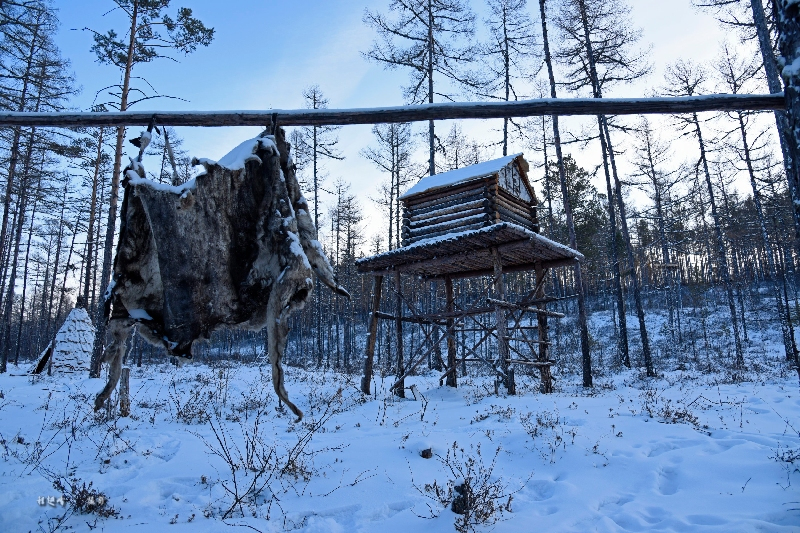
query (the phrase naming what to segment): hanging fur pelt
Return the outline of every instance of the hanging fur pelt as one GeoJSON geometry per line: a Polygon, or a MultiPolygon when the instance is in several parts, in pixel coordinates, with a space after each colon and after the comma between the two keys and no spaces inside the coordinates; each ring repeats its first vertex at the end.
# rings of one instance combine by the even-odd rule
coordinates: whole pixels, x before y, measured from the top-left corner
{"type": "MultiPolygon", "coordinates": [[[[182,186],[163,185],[147,180],[140,162],[134,159],[125,171],[121,229],[110,290],[106,294],[106,314],[112,341],[106,348],[102,360],[109,365],[108,382],[95,399],[95,409],[101,408],[116,386],[120,375],[125,342],[131,328],[139,322],[138,331],[151,343],[164,345],[170,354],[190,359],[193,342],[224,326],[235,326],[257,331],[266,328],[273,383],[277,395],[300,419],[303,413],[288,399],[281,364],[287,341],[289,314],[303,306],[313,289],[312,270],[327,285],[342,295],[349,296],[336,282],[332,268],[321,247],[306,202],[301,193],[282,128],[273,135],[263,135],[243,143],[218,162],[207,160],[193,161],[206,167],[204,173],[182,186]]],[[[149,142],[149,134],[144,133],[138,141],[149,142]]]]}

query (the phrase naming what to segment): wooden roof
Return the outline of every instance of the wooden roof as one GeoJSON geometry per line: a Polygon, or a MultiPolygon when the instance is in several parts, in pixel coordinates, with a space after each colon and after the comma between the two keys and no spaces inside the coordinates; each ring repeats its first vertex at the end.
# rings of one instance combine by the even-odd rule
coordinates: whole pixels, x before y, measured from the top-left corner
{"type": "Polygon", "coordinates": [[[426,240],[357,261],[357,270],[362,273],[377,273],[397,270],[406,273],[435,278],[447,276],[457,278],[485,275],[493,272],[493,261],[490,248],[496,247],[500,253],[504,272],[532,270],[537,262],[541,262],[543,267],[566,266],[583,259],[583,254],[514,224],[504,222],[473,230],[455,233],[426,240]]]}

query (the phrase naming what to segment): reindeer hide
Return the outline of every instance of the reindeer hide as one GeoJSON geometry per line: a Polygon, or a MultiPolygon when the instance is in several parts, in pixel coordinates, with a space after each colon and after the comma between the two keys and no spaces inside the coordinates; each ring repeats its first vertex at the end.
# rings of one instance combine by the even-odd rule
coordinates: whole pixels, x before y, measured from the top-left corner
{"type": "Polygon", "coordinates": [[[219,162],[200,160],[206,172],[180,187],[162,185],[143,179],[143,168],[134,161],[127,171],[120,237],[114,268],[114,283],[111,293],[111,320],[136,321],[149,340],[162,342],[171,354],[190,358],[192,343],[222,326],[238,326],[257,331],[267,326],[268,348],[276,393],[299,417],[303,414],[287,399],[280,362],[287,342],[289,312],[302,307],[312,291],[312,269],[323,282],[342,293],[319,243],[307,204],[300,191],[282,129],[274,136],[261,136],[241,144],[219,162]]]}

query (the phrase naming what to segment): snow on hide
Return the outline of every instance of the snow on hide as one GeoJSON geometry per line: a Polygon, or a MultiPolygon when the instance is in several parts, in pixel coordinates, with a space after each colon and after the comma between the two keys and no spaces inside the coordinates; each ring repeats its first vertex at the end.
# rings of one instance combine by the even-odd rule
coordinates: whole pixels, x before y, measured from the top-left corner
{"type": "MultiPolygon", "coordinates": [[[[162,186],[145,179],[142,165],[133,165],[127,170],[120,239],[114,269],[114,288],[111,295],[110,329],[115,338],[123,333],[114,331],[141,322],[140,332],[150,341],[163,344],[171,354],[189,358],[194,340],[208,337],[217,327],[234,326],[257,330],[267,327],[268,348],[275,389],[279,397],[299,416],[303,414],[290,402],[283,386],[283,374],[280,363],[286,345],[289,313],[302,307],[312,291],[312,269],[330,288],[347,295],[336,283],[332,269],[317,240],[317,233],[298,183],[283,129],[274,136],[262,135],[241,144],[218,162],[205,159],[195,162],[205,167],[205,172],[182,187],[162,186]]],[[[111,344],[103,359],[111,365],[109,382],[96,400],[97,409],[116,386],[114,369],[122,365],[115,353],[123,350],[111,344]]]]}

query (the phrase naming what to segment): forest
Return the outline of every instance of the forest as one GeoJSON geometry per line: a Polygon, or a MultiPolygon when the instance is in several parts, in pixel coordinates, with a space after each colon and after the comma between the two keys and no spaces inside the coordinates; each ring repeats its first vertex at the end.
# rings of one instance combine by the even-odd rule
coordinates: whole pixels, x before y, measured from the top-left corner
{"type": "MultiPolygon", "coordinates": [[[[732,111],[652,115],[542,116],[479,121],[457,120],[375,124],[358,148],[347,140],[349,125],[285,127],[296,171],[324,252],[349,300],[317,281],[305,307],[292,315],[283,362],[310,420],[293,423],[280,402],[269,396],[267,330],[220,329],[192,348],[194,371],[134,330],[126,342],[125,361],[136,389],[131,427],[113,413],[89,413],[90,397],[100,389],[107,311],[118,244],[126,164],[139,152],[130,143],[141,127],[0,127],[0,392],[0,443],[4,475],[40,474],[38,489],[71,495],[70,511],[38,516],[41,504],[0,518],[1,525],[52,531],[124,518],[126,495],[88,474],[91,463],[145,465],[150,451],[170,462],[188,431],[197,441],[182,459],[204,461],[204,452],[224,466],[203,474],[199,490],[162,489],[166,510],[147,519],[171,524],[211,518],[260,530],[407,529],[424,517],[435,530],[517,529],[512,500],[553,530],[635,530],[639,528],[788,531],[800,524],[793,481],[800,461],[796,392],[800,363],[796,329],[800,326],[800,183],[789,143],[792,131],[784,111],[732,111]],[[565,316],[551,321],[547,343],[556,387],[553,401],[539,390],[536,366],[518,369],[519,401],[500,393],[491,369],[467,357],[494,359],[499,344],[474,327],[461,327],[459,335],[459,409],[441,406],[454,399],[438,377],[445,368],[447,340],[424,324],[405,328],[405,355],[426,352],[403,402],[388,388],[404,371],[394,323],[379,321],[375,339],[374,396],[359,392],[374,292],[373,279],[358,272],[358,260],[404,247],[403,194],[421,178],[524,152],[535,191],[538,232],[586,257],[576,268],[553,268],[543,283],[550,310],[565,316]],[[766,409],[760,401],[773,404],[760,453],[776,473],[740,512],[736,502],[679,517],[642,510],[692,508],[688,467],[660,465],[657,494],[688,498],[673,506],[643,499],[637,511],[619,519],[625,496],[613,496],[616,511],[589,513],[563,495],[551,512],[535,506],[559,492],[559,464],[581,478],[581,501],[601,479],[585,473],[616,461],[616,436],[669,443],[647,457],[677,449],[693,435],[712,448],[766,409]],[[41,378],[22,377],[41,358],[75,307],[84,308],[97,331],[86,372],[61,390],[52,357],[41,378]],[[400,457],[356,443],[346,454],[374,455],[375,466],[334,466],[354,439],[337,431],[379,425],[370,446],[391,442],[414,452],[400,457]],[[428,472],[411,465],[426,451],[435,455],[445,480],[428,484],[428,472]],[[343,170],[354,159],[370,170],[371,190],[343,170]],[[295,432],[279,444],[259,432],[268,417],[276,432],[295,432]],[[367,492],[396,490],[393,477],[411,476],[391,502],[367,492]],[[160,416],[172,426],[198,428],[153,437],[160,416]],[[336,505],[308,504],[303,497],[337,492],[336,505]],[[74,448],[82,459],[53,466],[48,462],[74,448]],[[46,418],[34,429],[22,426],[35,407],[46,418]],[[435,435],[440,415],[444,427],[467,446],[435,435]],[[532,451],[542,465],[520,467],[520,457],[532,451]],[[652,436],[639,421],[662,421],[652,436]],[[350,509],[346,494],[358,494],[362,507],[350,509]],[[763,514],[757,509],[778,496],[783,499],[763,514]],[[335,506],[330,514],[300,509],[335,506]],[[121,508],[85,502],[105,498],[121,508]],[[585,415],[603,429],[583,428],[585,415]],[[87,445],[92,430],[106,435],[87,445]],[[577,434],[589,440],[575,448],[577,434]]],[[[711,17],[726,36],[710,62],[684,57],[655,69],[648,37],[638,26],[629,0],[387,0],[364,7],[360,19],[370,38],[360,60],[404,83],[393,88],[403,106],[449,102],[508,102],[538,98],[669,97],[782,93],[788,78],[779,27],[784,2],[775,0],[690,0],[693,10],[711,17]]],[[[0,112],[137,111],[193,96],[158,94],[147,69],[215,48],[221,34],[200,6],[166,0],[107,0],[108,28],[85,28],[86,55],[115,74],[110,80],[78,80],[60,44],[60,13],[75,7],[53,0],[0,0],[0,112]],[[91,108],[75,108],[83,85],[97,91],[91,108]]],[[[153,139],[141,156],[149,181],[179,187],[201,174],[190,128],[156,124],[153,139]]],[[[407,277],[402,280],[407,312],[441,313],[448,288],[440,281],[407,277]]],[[[462,309],[485,300],[492,291],[491,277],[453,280],[454,300],[462,309]]],[[[305,109],[339,108],[320,81],[308,78],[299,97],[305,109]]],[[[521,299],[539,282],[532,271],[504,275],[510,300],[521,299]]],[[[739,449],[743,478],[731,490],[742,493],[761,465],[739,449]]],[[[137,493],[134,512],[146,513],[146,497],[137,493]]],[[[387,317],[397,310],[386,297],[380,310],[387,317]]],[[[726,468],[715,455],[708,473],[726,468]]],[[[245,139],[228,137],[229,150],[245,139]]],[[[222,98],[217,110],[233,107],[222,98]]]]}

